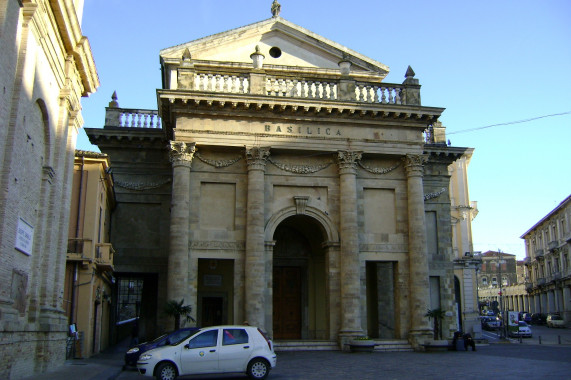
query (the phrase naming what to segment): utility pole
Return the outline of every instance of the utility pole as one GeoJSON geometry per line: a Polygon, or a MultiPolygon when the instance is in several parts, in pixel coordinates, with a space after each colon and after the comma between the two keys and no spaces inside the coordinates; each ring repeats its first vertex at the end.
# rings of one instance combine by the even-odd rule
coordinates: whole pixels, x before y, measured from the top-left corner
{"type": "Polygon", "coordinates": [[[507,320],[504,308],[503,301],[503,292],[502,269],[502,251],[498,249],[498,278],[500,290],[499,292],[500,304],[500,310],[502,318],[501,323],[500,332],[501,330],[501,338],[506,338],[506,322],[507,320]]]}

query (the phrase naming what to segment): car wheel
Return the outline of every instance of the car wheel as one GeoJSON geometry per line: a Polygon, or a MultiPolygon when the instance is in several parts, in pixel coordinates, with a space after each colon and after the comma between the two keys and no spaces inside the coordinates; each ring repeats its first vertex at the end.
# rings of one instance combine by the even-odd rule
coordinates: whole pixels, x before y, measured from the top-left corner
{"type": "Polygon", "coordinates": [[[258,358],[253,360],[248,364],[247,371],[248,376],[252,379],[264,379],[269,375],[270,367],[267,361],[263,359],[258,358]]]}
{"type": "Polygon", "coordinates": [[[155,376],[157,380],[172,380],[176,379],[177,375],[177,371],[174,365],[170,363],[161,363],[157,368],[156,372],[156,376],[155,376]]]}

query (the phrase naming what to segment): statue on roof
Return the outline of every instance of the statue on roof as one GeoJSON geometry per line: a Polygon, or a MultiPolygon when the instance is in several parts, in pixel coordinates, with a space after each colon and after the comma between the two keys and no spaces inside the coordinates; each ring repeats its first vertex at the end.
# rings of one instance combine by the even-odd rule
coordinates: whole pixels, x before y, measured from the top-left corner
{"type": "Polygon", "coordinates": [[[274,0],[271,6],[271,9],[272,17],[278,17],[281,10],[281,6],[278,2],[277,0],[274,0]]]}

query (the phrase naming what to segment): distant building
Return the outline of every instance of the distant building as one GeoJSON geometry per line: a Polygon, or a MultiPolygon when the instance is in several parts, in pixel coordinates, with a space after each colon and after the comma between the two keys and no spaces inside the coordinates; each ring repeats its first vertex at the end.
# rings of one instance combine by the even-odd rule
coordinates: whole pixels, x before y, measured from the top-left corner
{"type": "Polygon", "coordinates": [[[75,144],[78,132],[83,125],[80,98],[94,92],[99,84],[90,46],[80,27],[83,0],[7,0],[0,2],[0,186],[0,354],[0,379],[15,379],[45,372],[63,364],[66,356],[66,339],[68,335],[68,322],[65,316],[63,295],[68,224],[75,144]]]}
{"type": "Polygon", "coordinates": [[[64,304],[69,323],[77,332],[77,336],[71,336],[67,357],[88,357],[101,351],[109,346],[112,328],[110,324],[113,320],[112,296],[114,292],[113,275],[113,262],[114,250],[109,241],[111,213],[115,205],[115,200],[109,158],[104,154],[76,150],[71,202],[64,294],[64,304]]]}
{"type": "Polygon", "coordinates": [[[567,325],[571,324],[571,209],[571,196],[569,196],[556,207],[521,236],[525,240],[526,254],[525,263],[528,269],[528,281],[525,286],[532,300],[532,312],[545,313],[559,313],[564,319],[567,325]]]}

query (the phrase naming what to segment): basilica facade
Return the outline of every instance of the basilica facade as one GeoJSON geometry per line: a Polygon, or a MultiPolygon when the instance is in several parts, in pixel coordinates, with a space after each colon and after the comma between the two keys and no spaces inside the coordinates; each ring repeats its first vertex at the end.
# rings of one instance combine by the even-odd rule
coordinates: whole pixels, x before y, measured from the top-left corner
{"type": "Polygon", "coordinates": [[[420,85],[412,68],[403,68],[404,80],[401,84],[384,83],[389,67],[290,22],[275,13],[271,19],[161,50],[162,88],[157,91],[158,111],[121,107],[115,94],[106,111],[104,128],[85,129],[91,141],[111,157],[117,203],[111,224],[115,270],[119,289],[134,289],[135,298],[117,296],[118,325],[137,319],[141,335],[150,335],[172,327],[162,311],[167,300],[176,300],[192,306],[193,316],[201,326],[244,322],[264,328],[276,341],[326,341],[344,349],[352,338],[366,335],[377,340],[404,340],[417,350],[433,339],[433,323],[426,315],[429,310],[441,309],[444,313],[442,337],[447,339],[457,327],[448,167],[468,150],[435,140],[433,127],[444,109],[421,105],[420,85]]]}

